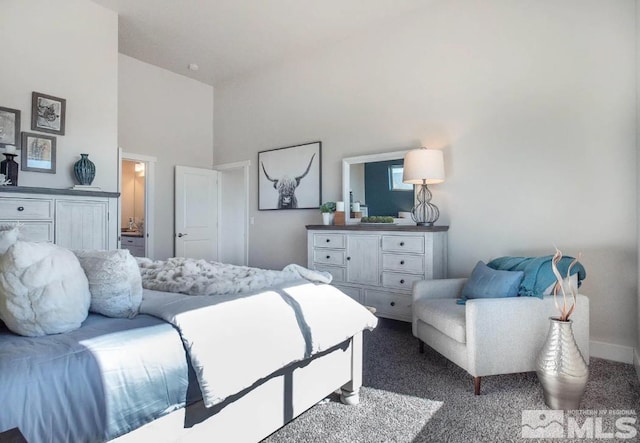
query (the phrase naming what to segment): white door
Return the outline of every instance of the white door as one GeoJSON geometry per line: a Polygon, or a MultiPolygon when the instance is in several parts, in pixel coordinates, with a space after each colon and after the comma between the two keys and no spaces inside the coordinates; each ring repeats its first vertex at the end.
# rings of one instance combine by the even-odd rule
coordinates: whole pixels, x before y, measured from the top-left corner
{"type": "Polygon", "coordinates": [[[211,260],[217,260],[217,215],[218,189],[217,185],[218,171],[180,166],[176,166],[175,173],[175,256],[211,260]]]}

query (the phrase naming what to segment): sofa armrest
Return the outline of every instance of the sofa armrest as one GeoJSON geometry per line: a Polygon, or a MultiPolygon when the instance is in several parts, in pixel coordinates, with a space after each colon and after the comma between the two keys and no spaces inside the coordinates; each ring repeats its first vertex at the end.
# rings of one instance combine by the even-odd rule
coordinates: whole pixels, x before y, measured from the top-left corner
{"type": "MultiPolygon", "coordinates": [[[[507,373],[535,371],[535,358],[545,342],[549,328],[549,317],[559,315],[552,296],[545,296],[542,300],[535,297],[522,297],[468,300],[466,304],[466,331],[469,373],[475,376],[494,375],[507,373]]],[[[583,356],[588,364],[589,354],[589,299],[583,295],[578,295],[576,309],[572,317],[574,335],[583,356]]]]}
{"type": "Polygon", "coordinates": [[[449,279],[421,280],[414,283],[412,294],[413,301],[423,298],[459,298],[463,287],[467,280],[467,278],[453,278],[449,279]]]}

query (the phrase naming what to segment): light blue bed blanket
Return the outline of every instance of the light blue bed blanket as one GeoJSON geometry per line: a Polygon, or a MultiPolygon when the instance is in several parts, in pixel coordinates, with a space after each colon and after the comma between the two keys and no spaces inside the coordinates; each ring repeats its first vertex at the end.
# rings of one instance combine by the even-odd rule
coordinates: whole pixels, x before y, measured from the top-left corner
{"type": "Polygon", "coordinates": [[[116,319],[90,314],[80,329],[67,333],[34,338],[15,335],[0,324],[0,432],[18,426],[28,442],[48,443],[67,442],[103,442],[125,433],[198,399],[200,392],[178,332],[168,323],[147,315],[139,315],[133,319],[116,319]]]}
{"type": "MultiPolygon", "coordinates": [[[[487,266],[497,270],[516,271],[524,271],[524,276],[519,288],[518,296],[533,296],[542,298],[544,290],[557,281],[552,269],[552,255],[547,256],[533,257],[506,256],[497,258],[489,262],[487,266]]],[[[569,266],[575,257],[563,256],[557,265],[557,267],[562,277],[566,277],[569,266]]],[[[586,276],[586,271],[582,264],[578,262],[571,268],[571,275],[577,274],[579,288],[586,276]]]]}

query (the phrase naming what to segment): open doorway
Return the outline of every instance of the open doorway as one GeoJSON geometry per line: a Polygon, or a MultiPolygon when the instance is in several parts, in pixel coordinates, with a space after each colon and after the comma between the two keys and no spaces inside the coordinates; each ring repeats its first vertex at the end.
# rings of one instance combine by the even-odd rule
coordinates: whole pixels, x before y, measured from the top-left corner
{"type": "Polygon", "coordinates": [[[240,162],[218,165],[213,168],[219,172],[219,185],[218,236],[218,258],[221,262],[239,265],[248,265],[249,219],[249,161],[240,162]]]}
{"type": "Polygon", "coordinates": [[[153,230],[154,222],[153,199],[153,186],[155,158],[136,154],[122,152],[120,164],[120,215],[118,220],[120,227],[120,248],[129,250],[133,256],[153,258],[153,230]]]}

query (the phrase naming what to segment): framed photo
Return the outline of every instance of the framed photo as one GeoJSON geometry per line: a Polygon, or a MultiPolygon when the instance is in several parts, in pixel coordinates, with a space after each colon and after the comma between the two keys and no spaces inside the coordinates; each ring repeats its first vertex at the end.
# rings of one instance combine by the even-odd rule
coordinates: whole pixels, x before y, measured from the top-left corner
{"type": "Polygon", "coordinates": [[[22,132],[21,161],[21,169],[24,171],[29,171],[49,173],[55,174],[56,170],[56,137],[33,133],[22,132]]]}
{"type": "Polygon", "coordinates": [[[321,204],[321,141],[310,143],[258,152],[258,196],[259,210],[295,209],[308,209],[319,208],[321,204]]]}
{"type": "Polygon", "coordinates": [[[32,108],[31,129],[33,130],[61,135],[65,135],[66,100],[61,98],[51,96],[33,91],[32,96],[32,108]]]}
{"type": "Polygon", "coordinates": [[[21,111],[15,109],[0,107],[0,147],[3,147],[7,145],[12,145],[19,149],[20,147],[20,128],[21,130],[20,121],[21,111]]]}

